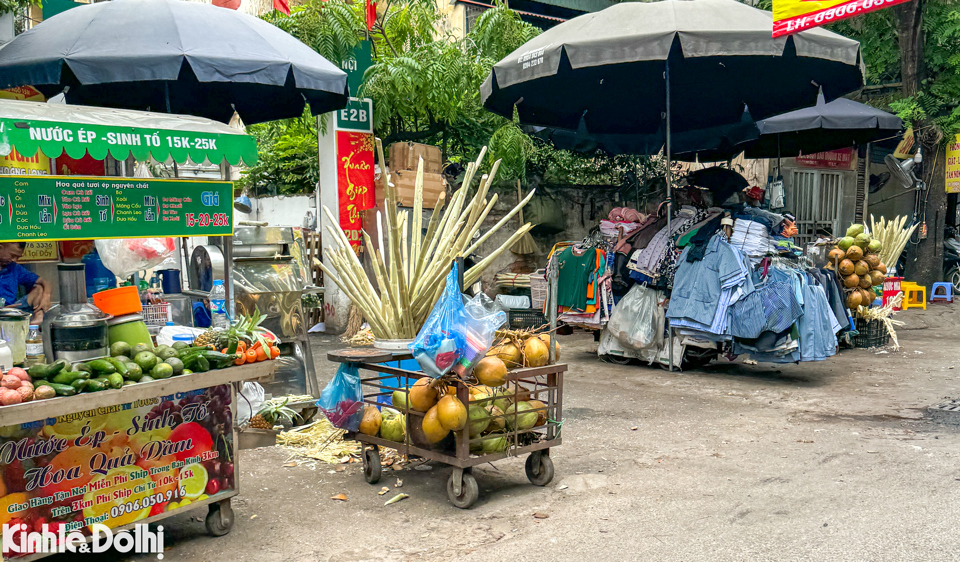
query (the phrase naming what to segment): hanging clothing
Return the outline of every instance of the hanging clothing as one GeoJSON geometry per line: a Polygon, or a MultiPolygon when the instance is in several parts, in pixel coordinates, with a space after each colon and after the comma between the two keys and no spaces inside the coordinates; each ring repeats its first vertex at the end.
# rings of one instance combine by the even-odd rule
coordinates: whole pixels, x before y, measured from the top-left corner
{"type": "Polygon", "coordinates": [[[598,268],[604,261],[597,249],[578,250],[573,246],[564,249],[558,254],[557,259],[559,270],[557,293],[557,302],[559,306],[581,311],[586,311],[588,302],[592,296],[595,300],[593,281],[598,268]]]}

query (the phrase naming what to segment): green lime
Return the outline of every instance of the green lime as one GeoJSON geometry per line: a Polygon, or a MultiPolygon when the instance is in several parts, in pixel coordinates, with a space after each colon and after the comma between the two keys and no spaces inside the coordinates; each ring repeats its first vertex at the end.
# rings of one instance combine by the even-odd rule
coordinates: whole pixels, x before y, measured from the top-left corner
{"type": "Polygon", "coordinates": [[[183,369],[182,373],[180,374],[185,375],[193,374],[193,371],[189,369],[183,369]]]}
{"type": "Polygon", "coordinates": [[[150,371],[150,375],[155,379],[165,379],[173,376],[174,372],[174,367],[166,363],[159,363],[150,371]]]}
{"type": "Polygon", "coordinates": [[[128,379],[134,381],[138,381],[143,377],[143,372],[142,368],[138,365],[131,362],[126,364],[127,370],[127,374],[123,376],[128,379]]]}
{"type": "Polygon", "coordinates": [[[178,375],[182,373],[184,369],[184,365],[182,361],[175,357],[165,358],[164,363],[170,365],[173,369],[173,374],[178,375]]]}
{"type": "Polygon", "coordinates": [[[190,347],[190,344],[182,341],[178,341],[173,343],[172,348],[178,351],[185,349],[190,347]]]}
{"type": "Polygon", "coordinates": [[[159,360],[155,354],[149,351],[144,351],[137,354],[134,358],[134,362],[141,367],[144,372],[148,372],[156,366],[159,360]]]}
{"type": "Polygon", "coordinates": [[[143,375],[141,379],[137,382],[140,383],[152,382],[156,379],[148,375],[143,375]]]}
{"type": "Polygon", "coordinates": [[[127,343],[122,341],[118,341],[113,343],[110,347],[110,352],[112,357],[124,356],[128,356],[132,350],[131,346],[127,343]]]}
{"type": "Polygon", "coordinates": [[[130,353],[131,355],[135,356],[145,351],[153,352],[153,347],[145,343],[139,343],[135,345],[130,353]]]}
{"type": "Polygon", "coordinates": [[[164,360],[177,357],[177,350],[169,347],[166,347],[162,349],[158,349],[157,353],[156,353],[158,357],[162,360],[164,360]]]}

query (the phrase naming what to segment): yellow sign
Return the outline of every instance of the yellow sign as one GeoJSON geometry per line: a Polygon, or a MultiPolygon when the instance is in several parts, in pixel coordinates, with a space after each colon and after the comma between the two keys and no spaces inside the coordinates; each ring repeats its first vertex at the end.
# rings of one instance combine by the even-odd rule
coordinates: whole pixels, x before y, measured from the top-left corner
{"type": "Polygon", "coordinates": [[[25,249],[21,258],[17,262],[38,262],[59,261],[58,245],[57,242],[27,242],[25,249]]]}
{"type": "Polygon", "coordinates": [[[960,193],[960,135],[957,135],[954,143],[947,147],[946,156],[946,193],[960,193]]]}
{"type": "Polygon", "coordinates": [[[795,33],[841,20],[903,3],[910,0],[774,0],[773,7],[773,37],[777,37],[795,33]]]}

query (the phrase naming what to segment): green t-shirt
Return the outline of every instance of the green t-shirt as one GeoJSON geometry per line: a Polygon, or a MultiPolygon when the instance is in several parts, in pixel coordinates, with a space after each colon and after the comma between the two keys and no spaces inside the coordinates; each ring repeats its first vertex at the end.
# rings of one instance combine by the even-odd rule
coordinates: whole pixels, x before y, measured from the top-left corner
{"type": "Polygon", "coordinates": [[[596,249],[588,249],[580,256],[572,246],[566,248],[558,255],[557,260],[559,271],[557,298],[559,306],[569,307],[575,310],[584,311],[588,305],[587,290],[593,273],[596,269],[596,249]]]}

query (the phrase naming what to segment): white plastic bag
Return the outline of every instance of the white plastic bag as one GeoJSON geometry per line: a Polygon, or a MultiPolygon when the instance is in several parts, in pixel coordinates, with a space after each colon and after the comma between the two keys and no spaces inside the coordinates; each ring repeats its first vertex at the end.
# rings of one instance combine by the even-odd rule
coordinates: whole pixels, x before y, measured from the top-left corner
{"type": "Polygon", "coordinates": [[[654,347],[658,347],[662,344],[665,319],[664,309],[658,304],[662,299],[662,293],[638,283],[617,304],[612,313],[607,328],[614,337],[625,347],[636,350],[654,347]]]}
{"type": "Polygon", "coordinates": [[[119,278],[124,279],[137,272],[151,268],[161,263],[174,252],[176,247],[173,238],[139,238],[137,239],[112,239],[96,240],[96,246],[104,266],[119,278]]]}
{"type": "Polygon", "coordinates": [[[249,421],[253,414],[261,409],[265,400],[265,390],[260,384],[253,382],[245,382],[240,393],[237,396],[237,424],[242,425],[249,421]]]}

